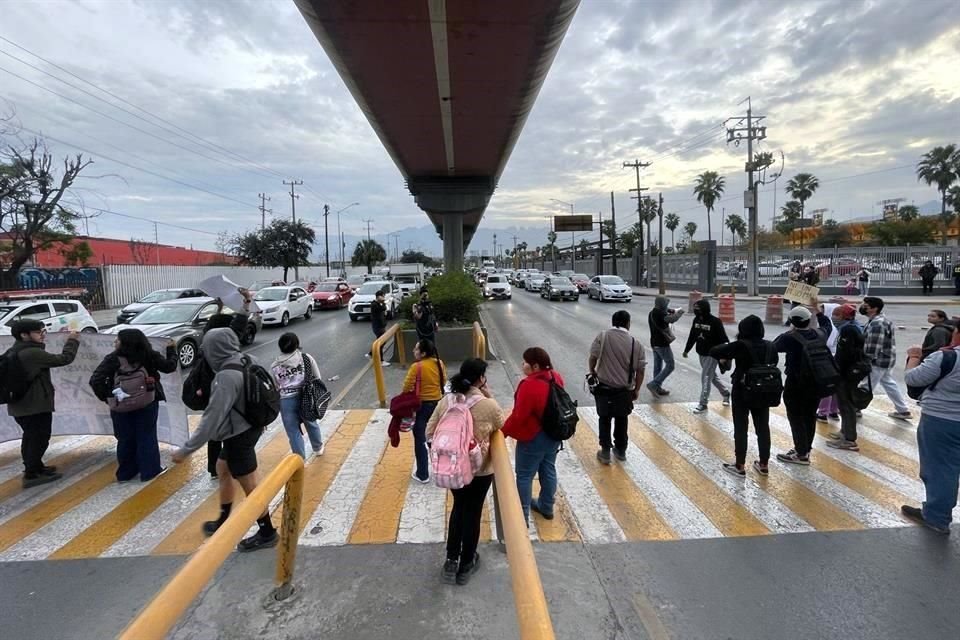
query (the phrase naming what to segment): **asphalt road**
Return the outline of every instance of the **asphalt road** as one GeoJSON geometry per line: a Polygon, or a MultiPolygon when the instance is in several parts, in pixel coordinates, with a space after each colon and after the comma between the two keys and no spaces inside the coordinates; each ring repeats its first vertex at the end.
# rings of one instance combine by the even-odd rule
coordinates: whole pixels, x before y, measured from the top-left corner
{"type": "MultiPolygon", "coordinates": [[[[647,359],[646,380],[651,379],[653,362],[647,316],[653,306],[654,298],[637,296],[629,303],[616,302],[604,303],[581,296],[578,302],[545,301],[537,294],[514,288],[512,300],[486,301],[482,308],[483,319],[490,333],[490,343],[497,356],[504,364],[508,376],[514,379],[521,377],[522,352],[528,347],[540,346],[550,354],[555,368],[566,379],[568,392],[582,406],[591,406],[595,403],[583,385],[590,343],[599,331],[610,327],[612,313],[625,308],[632,316],[631,332],[644,345],[647,359]]],[[[688,313],[674,325],[677,338],[673,345],[677,368],[663,386],[672,392],[663,401],[672,402],[693,402],[699,400],[700,384],[700,365],[694,349],[686,360],[680,356],[690,332],[692,314],[688,313]]],[[[925,332],[927,307],[914,304],[892,304],[885,308],[885,313],[896,325],[905,327],[897,332],[898,360],[895,377],[902,381],[907,346],[921,343],[925,332]]],[[[763,318],[765,303],[737,301],[735,314],[738,320],[751,313],[763,318]]],[[[787,330],[783,325],[766,324],[766,338],[771,339],[787,330]]],[[[688,308],[685,298],[671,300],[671,307],[688,308]]],[[[728,337],[735,340],[736,324],[727,324],[728,337]]],[[[649,392],[643,390],[640,400],[649,400],[649,392]]],[[[960,310],[947,308],[948,315],[957,315],[960,310]]],[[[729,386],[729,372],[721,378],[729,386]]],[[[720,399],[714,389],[712,399],[720,399]]],[[[858,322],[866,321],[864,316],[858,316],[858,322]]],[[[784,305],[784,315],[790,308],[784,305]]]]}

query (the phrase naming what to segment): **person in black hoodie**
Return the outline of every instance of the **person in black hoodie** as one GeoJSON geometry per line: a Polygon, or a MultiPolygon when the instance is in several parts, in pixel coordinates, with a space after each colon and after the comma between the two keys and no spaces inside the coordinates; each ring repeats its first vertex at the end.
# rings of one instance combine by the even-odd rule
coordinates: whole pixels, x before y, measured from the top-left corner
{"type": "Polygon", "coordinates": [[[691,348],[696,344],[696,351],[699,356],[701,367],[701,392],[698,406],[694,409],[694,413],[702,413],[706,411],[710,393],[710,384],[715,385],[722,395],[724,406],[730,405],[730,391],[722,384],[717,375],[717,360],[710,356],[710,351],[713,347],[730,342],[721,320],[711,314],[711,308],[708,300],[702,299],[694,303],[694,318],[689,336],[682,356],[686,358],[691,348]]]}
{"type": "Polygon", "coordinates": [[[648,315],[648,321],[651,337],[651,348],[654,356],[653,379],[646,385],[655,398],[668,395],[669,391],[661,387],[666,379],[675,370],[674,356],[670,345],[676,339],[669,325],[676,322],[685,312],[681,309],[673,310],[669,309],[670,299],[662,294],[655,297],[654,307],[648,315]]]}
{"type": "Polygon", "coordinates": [[[870,365],[864,354],[864,335],[855,322],[856,309],[851,305],[840,305],[833,310],[831,321],[839,332],[835,360],[842,379],[837,386],[836,394],[841,420],[841,432],[829,434],[827,445],[833,448],[852,451],[860,451],[857,442],[857,409],[853,402],[852,393],[863,378],[869,375],[870,365]]]}
{"type": "Polygon", "coordinates": [[[739,322],[736,341],[714,346],[709,353],[710,357],[718,361],[735,361],[735,369],[732,376],[732,409],[734,428],[735,454],[735,463],[723,463],[724,470],[738,477],[746,477],[745,464],[748,435],[748,418],[752,415],[758,443],[759,457],[753,464],[753,468],[761,475],[767,476],[771,442],[769,423],[769,407],[750,402],[746,392],[745,380],[746,372],[754,365],[762,363],[777,365],[778,356],[771,342],[764,339],[764,326],[762,320],[754,315],[749,315],[739,322]]]}

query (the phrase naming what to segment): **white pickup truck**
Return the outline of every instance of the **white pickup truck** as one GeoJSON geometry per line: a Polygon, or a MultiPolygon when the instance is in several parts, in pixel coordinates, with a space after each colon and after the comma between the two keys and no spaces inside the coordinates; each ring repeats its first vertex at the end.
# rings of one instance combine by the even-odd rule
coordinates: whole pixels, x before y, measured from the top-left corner
{"type": "Polygon", "coordinates": [[[400,289],[402,297],[417,294],[422,286],[424,281],[424,266],[419,263],[399,263],[390,265],[390,276],[400,289]]]}

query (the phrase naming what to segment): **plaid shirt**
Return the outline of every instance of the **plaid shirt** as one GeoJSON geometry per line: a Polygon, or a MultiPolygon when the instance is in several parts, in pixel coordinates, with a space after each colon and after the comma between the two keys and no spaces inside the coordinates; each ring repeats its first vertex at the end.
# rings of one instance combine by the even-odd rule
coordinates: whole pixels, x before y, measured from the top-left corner
{"type": "Polygon", "coordinates": [[[873,366],[883,369],[893,368],[896,358],[895,333],[892,323],[882,315],[879,314],[868,322],[864,330],[865,335],[864,352],[873,366]]]}

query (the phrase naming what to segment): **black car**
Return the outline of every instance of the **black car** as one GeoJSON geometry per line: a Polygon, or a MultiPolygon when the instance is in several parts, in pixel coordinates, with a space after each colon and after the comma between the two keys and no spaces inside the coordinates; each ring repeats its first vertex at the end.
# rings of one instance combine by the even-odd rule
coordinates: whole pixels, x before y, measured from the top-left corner
{"type": "Polygon", "coordinates": [[[540,294],[542,298],[552,300],[556,299],[561,301],[566,300],[578,301],[579,297],[579,291],[577,287],[568,277],[560,276],[550,276],[544,280],[542,287],[540,289],[540,294]]]}
{"type": "Polygon", "coordinates": [[[189,288],[173,288],[169,289],[163,289],[154,291],[141,299],[122,308],[117,315],[117,324],[127,323],[138,314],[156,304],[177,299],[190,298],[205,297],[206,295],[202,290],[189,288]]]}

